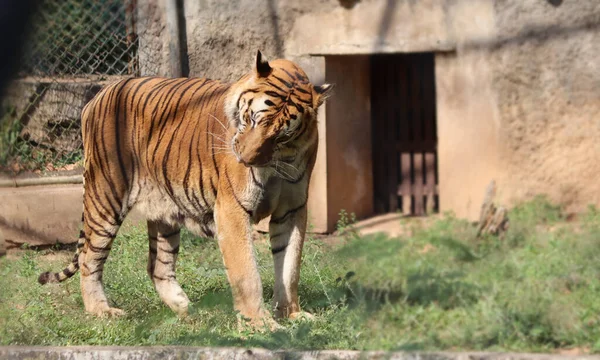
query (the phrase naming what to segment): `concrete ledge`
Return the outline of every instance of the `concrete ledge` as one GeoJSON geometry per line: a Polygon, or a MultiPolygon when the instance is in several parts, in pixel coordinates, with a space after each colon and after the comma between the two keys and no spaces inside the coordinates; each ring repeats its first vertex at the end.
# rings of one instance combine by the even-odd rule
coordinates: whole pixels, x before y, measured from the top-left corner
{"type": "Polygon", "coordinates": [[[68,359],[72,360],[105,359],[133,359],[137,360],[150,359],[237,359],[312,359],[316,360],[335,359],[351,360],[356,359],[436,360],[557,360],[561,359],[580,360],[600,360],[600,355],[571,355],[512,353],[456,352],[396,352],[368,351],[364,352],[339,350],[321,351],[271,351],[263,349],[223,348],[184,347],[174,346],[138,347],[42,347],[23,347],[9,346],[0,348],[0,359],[68,359]]]}
{"type": "MultiPolygon", "coordinates": [[[[8,249],[18,247],[22,244],[27,244],[31,246],[42,246],[73,243],[77,241],[79,232],[83,207],[83,185],[65,183],[58,185],[50,185],[15,187],[0,187],[0,231],[4,236],[5,247],[8,249]]],[[[138,212],[132,211],[127,217],[127,223],[137,223],[145,220],[138,212]]],[[[2,241],[0,241],[0,249],[2,246],[2,241]]]]}
{"type": "Polygon", "coordinates": [[[70,185],[36,186],[18,187],[8,187],[0,188],[0,230],[4,233],[6,244],[8,248],[23,244],[36,245],[52,245],[58,242],[65,244],[77,241],[77,236],[81,223],[83,188],[82,184],[72,184],[70,185]]]}

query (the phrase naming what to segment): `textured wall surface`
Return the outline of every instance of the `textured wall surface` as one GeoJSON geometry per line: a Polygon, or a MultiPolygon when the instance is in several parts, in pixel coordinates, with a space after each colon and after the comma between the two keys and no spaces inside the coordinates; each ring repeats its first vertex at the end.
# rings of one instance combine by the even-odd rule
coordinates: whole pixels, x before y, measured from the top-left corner
{"type": "Polygon", "coordinates": [[[582,211],[589,204],[600,204],[600,183],[596,180],[600,174],[600,68],[600,44],[597,40],[600,33],[600,3],[593,0],[574,1],[506,0],[473,2],[465,0],[454,2],[448,13],[450,27],[457,45],[456,53],[436,56],[440,166],[440,202],[443,210],[454,210],[460,216],[476,218],[487,184],[493,179],[497,180],[499,198],[510,205],[538,194],[548,194],[552,200],[562,203],[569,212],[582,211]]]}
{"type": "Polygon", "coordinates": [[[600,2],[593,0],[565,1],[559,6],[554,6],[545,1],[527,0],[497,1],[495,5],[497,30],[499,34],[488,56],[493,74],[493,92],[495,96],[499,126],[499,138],[502,145],[502,159],[505,166],[504,197],[513,200],[525,198],[537,193],[547,193],[553,199],[566,205],[568,210],[580,211],[589,203],[600,204],[600,67],[600,2]]]}
{"type": "Polygon", "coordinates": [[[169,55],[169,38],[167,33],[166,18],[164,11],[163,1],[155,0],[137,0],[137,19],[136,30],[139,37],[139,50],[138,54],[139,60],[140,72],[142,76],[152,75],[165,76],[170,76],[169,55]]]}

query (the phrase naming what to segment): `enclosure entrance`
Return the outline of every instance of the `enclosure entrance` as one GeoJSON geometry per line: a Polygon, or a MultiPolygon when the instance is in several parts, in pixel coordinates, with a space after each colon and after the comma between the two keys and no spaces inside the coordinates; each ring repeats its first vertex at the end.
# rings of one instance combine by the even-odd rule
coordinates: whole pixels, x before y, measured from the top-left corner
{"type": "Polygon", "coordinates": [[[411,54],[377,55],[371,56],[371,104],[373,157],[374,207],[377,213],[401,211],[408,215],[422,215],[438,210],[438,193],[436,111],[435,94],[434,53],[415,53],[411,54]]]}

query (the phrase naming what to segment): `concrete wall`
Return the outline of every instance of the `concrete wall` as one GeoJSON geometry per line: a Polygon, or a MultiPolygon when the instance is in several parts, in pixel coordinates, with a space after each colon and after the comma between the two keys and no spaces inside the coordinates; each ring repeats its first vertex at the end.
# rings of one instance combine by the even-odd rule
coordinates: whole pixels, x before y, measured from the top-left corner
{"type": "MultiPolygon", "coordinates": [[[[436,51],[436,79],[439,148],[440,210],[453,210],[458,216],[476,219],[487,183],[496,179],[500,199],[510,205],[539,193],[546,193],[554,200],[564,203],[569,211],[580,211],[589,203],[600,204],[600,141],[600,98],[599,43],[600,3],[596,0],[563,1],[559,0],[289,0],[237,0],[228,2],[187,0],[184,7],[190,75],[234,80],[250,69],[257,47],[272,58],[286,57],[301,63],[314,83],[330,80],[359,84],[368,80],[355,78],[348,64],[330,55],[356,55],[380,52],[436,51]]],[[[344,186],[334,178],[340,171],[332,171],[335,161],[368,126],[356,118],[342,129],[338,125],[350,108],[364,99],[364,91],[347,86],[338,86],[336,94],[320,119],[321,142],[315,174],[311,183],[310,213],[317,219],[316,230],[331,229],[331,219],[342,207],[367,215],[369,190],[360,201],[348,201],[353,191],[362,193],[361,177],[349,171],[344,186]]],[[[370,151],[366,142],[350,150],[370,151]]],[[[360,157],[369,172],[367,156],[361,153],[360,157]]]]}
{"type": "Polygon", "coordinates": [[[487,183],[492,179],[497,179],[500,198],[509,204],[527,199],[536,194],[548,194],[552,200],[563,203],[568,211],[581,211],[589,204],[600,204],[600,183],[596,180],[600,174],[600,76],[598,61],[600,57],[599,29],[600,23],[600,3],[593,0],[574,1],[504,0],[475,2],[466,0],[455,2],[448,14],[457,47],[456,54],[436,56],[440,168],[440,202],[443,210],[453,210],[460,216],[475,218],[487,183]]]}
{"type": "Polygon", "coordinates": [[[0,230],[3,234],[8,247],[16,247],[26,243],[33,246],[42,245],[52,245],[58,243],[66,244],[76,242],[81,224],[83,189],[82,185],[57,185],[53,186],[34,186],[19,188],[0,188],[0,230]]]}

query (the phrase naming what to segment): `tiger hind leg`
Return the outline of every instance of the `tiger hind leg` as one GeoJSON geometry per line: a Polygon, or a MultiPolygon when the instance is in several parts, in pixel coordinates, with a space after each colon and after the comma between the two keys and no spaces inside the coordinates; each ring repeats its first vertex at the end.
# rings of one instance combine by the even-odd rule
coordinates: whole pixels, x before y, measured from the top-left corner
{"type": "Polygon", "coordinates": [[[180,316],[186,316],[190,302],[187,296],[180,286],[176,278],[175,269],[179,250],[180,240],[180,228],[171,226],[162,222],[152,221],[148,221],[149,251],[148,264],[147,271],[162,301],[180,316]]]}
{"type": "Polygon", "coordinates": [[[79,266],[81,274],[80,280],[82,295],[86,311],[101,317],[108,316],[116,316],[125,315],[122,310],[109,306],[107,298],[105,294],[102,282],[103,270],[105,262],[108,257],[114,239],[120,226],[120,221],[116,219],[118,215],[110,216],[105,215],[92,219],[90,214],[87,214],[84,219],[84,233],[87,239],[79,257],[79,266]]]}

